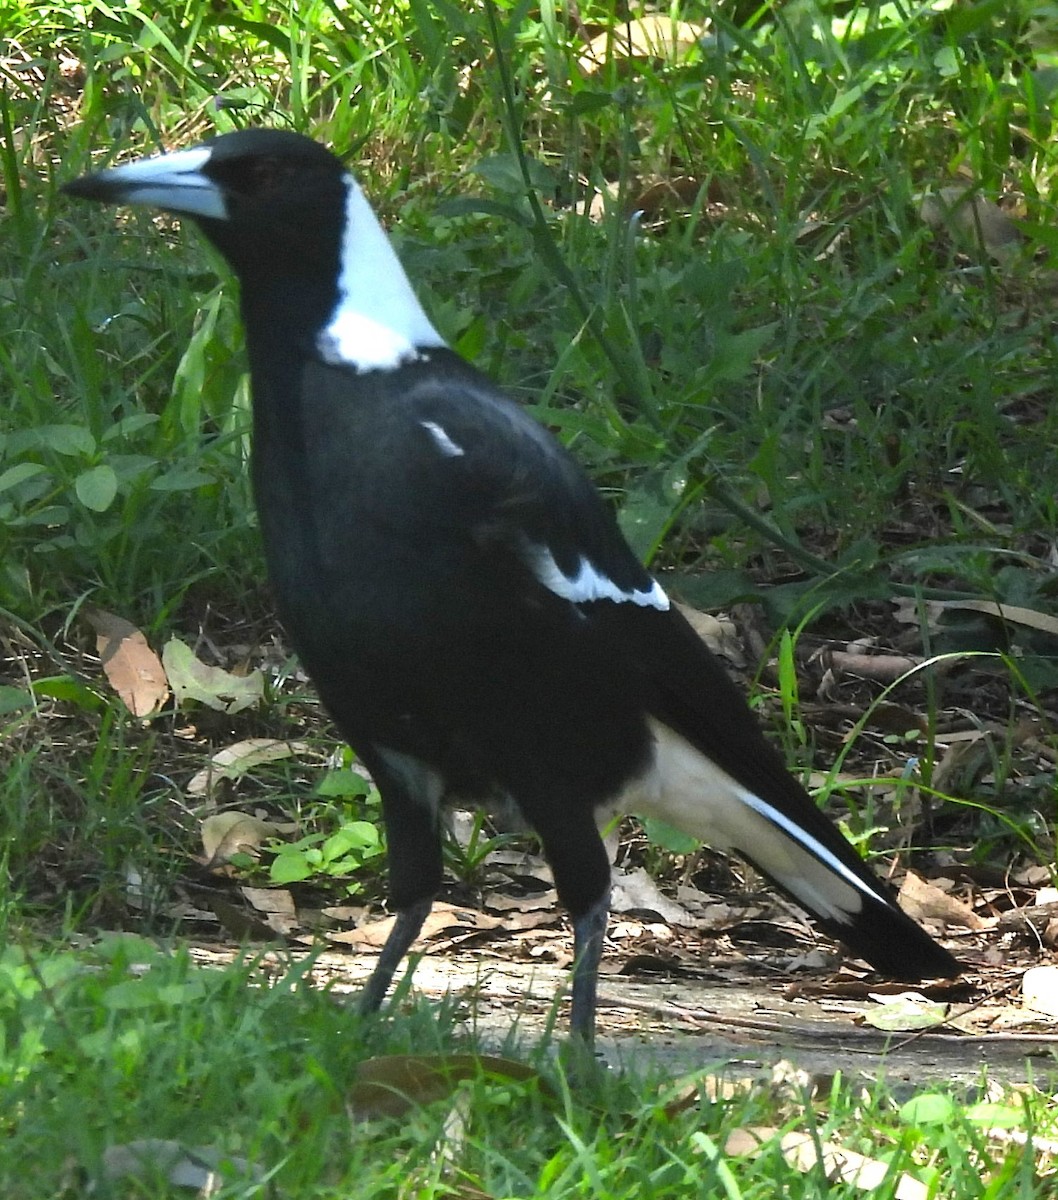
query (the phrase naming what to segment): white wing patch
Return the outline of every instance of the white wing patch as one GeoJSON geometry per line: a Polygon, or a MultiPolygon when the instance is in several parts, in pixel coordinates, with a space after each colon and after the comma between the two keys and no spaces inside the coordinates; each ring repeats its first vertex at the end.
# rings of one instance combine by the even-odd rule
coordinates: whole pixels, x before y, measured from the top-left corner
{"type": "Polygon", "coordinates": [[[338,285],[339,299],[329,319],[317,337],[317,349],[324,361],[333,365],[353,367],[359,371],[390,370],[421,357],[421,349],[445,345],[422,308],[386,234],[353,177],[346,176],[347,193],[338,285]]]}
{"type": "Polygon", "coordinates": [[[420,421],[421,425],[431,436],[437,448],[444,457],[461,457],[465,455],[465,450],[452,439],[441,425],[432,421],[420,421]]]}
{"type": "Polygon", "coordinates": [[[570,577],[559,568],[550,549],[545,546],[530,545],[528,549],[529,566],[540,583],[557,595],[575,604],[607,599],[619,603],[630,603],[643,607],[652,607],[660,611],[667,611],[670,606],[669,598],[656,580],[648,590],[623,590],[608,577],[597,570],[586,557],[581,556],[576,574],[570,577]]]}

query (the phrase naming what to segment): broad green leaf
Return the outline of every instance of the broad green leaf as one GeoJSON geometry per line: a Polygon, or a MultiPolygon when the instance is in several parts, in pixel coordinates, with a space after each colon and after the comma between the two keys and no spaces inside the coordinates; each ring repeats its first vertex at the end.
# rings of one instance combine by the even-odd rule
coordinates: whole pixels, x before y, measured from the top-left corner
{"type": "Polygon", "coordinates": [[[47,468],[40,464],[27,462],[16,464],[0,474],[0,493],[18,486],[29,479],[46,472],[47,468]]]}
{"type": "Polygon", "coordinates": [[[105,700],[96,692],[71,676],[53,676],[33,680],[33,691],[36,697],[45,697],[70,703],[85,711],[96,711],[105,706],[105,700]]]}
{"type": "Polygon", "coordinates": [[[34,431],[38,434],[40,446],[61,454],[73,456],[86,456],[94,454],[96,447],[95,439],[85,427],[69,424],[56,424],[41,427],[34,431]]]}
{"type": "Polygon", "coordinates": [[[269,876],[272,882],[278,884],[286,884],[302,881],[310,877],[314,872],[305,852],[294,849],[280,851],[273,860],[269,869],[269,876]]]}
{"type": "Polygon", "coordinates": [[[653,818],[643,818],[642,823],[650,841],[665,850],[677,854],[688,854],[694,851],[699,845],[698,840],[678,830],[664,822],[653,818]]]}
{"type": "Polygon", "coordinates": [[[181,465],[161,474],[151,482],[150,486],[153,491],[171,492],[192,490],[216,482],[215,477],[193,466],[181,465]]]}
{"type": "MultiPolygon", "coordinates": [[[[478,161],[470,170],[498,191],[513,196],[525,195],[526,187],[519,160],[516,155],[503,153],[489,156],[478,161]]],[[[538,160],[527,156],[526,162],[531,186],[538,191],[548,192],[554,188],[554,180],[551,170],[538,160]]]]}
{"type": "Polygon", "coordinates": [[[317,796],[331,798],[354,798],[367,795],[371,792],[371,783],[362,773],[349,768],[343,768],[328,772],[322,777],[315,790],[317,796]]]}
{"type": "Polygon", "coordinates": [[[380,836],[374,825],[363,821],[353,821],[345,824],[334,834],[327,838],[322,847],[323,856],[327,860],[332,860],[354,851],[359,852],[376,849],[380,844],[380,836]]]}
{"type": "Polygon", "coordinates": [[[25,708],[32,706],[33,700],[32,694],[24,689],[0,684],[0,716],[19,711],[25,708]]]}
{"type": "Polygon", "coordinates": [[[101,464],[82,473],[75,479],[74,490],[81,503],[87,508],[96,512],[105,512],[112,504],[117,492],[117,478],[113,469],[108,464],[101,464]]]}
{"type": "Polygon", "coordinates": [[[953,1119],[956,1113],[956,1105],[950,1096],[939,1093],[926,1092],[913,1097],[900,1108],[900,1118],[904,1123],[914,1125],[927,1125],[947,1123],[953,1119]]]}

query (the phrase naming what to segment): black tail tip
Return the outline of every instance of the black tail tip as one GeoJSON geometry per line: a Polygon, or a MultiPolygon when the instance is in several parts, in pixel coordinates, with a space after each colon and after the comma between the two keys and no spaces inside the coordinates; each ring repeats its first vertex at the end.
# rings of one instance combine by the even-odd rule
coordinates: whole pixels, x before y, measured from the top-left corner
{"type": "Polygon", "coordinates": [[[880,901],[876,904],[867,904],[850,925],[842,926],[831,924],[828,931],[858,957],[864,959],[881,974],[893,979],[911,982],[935,978],[956,978],[966,969],[949,951],[940,945],[909,916],[893,903],[880,901]]]}

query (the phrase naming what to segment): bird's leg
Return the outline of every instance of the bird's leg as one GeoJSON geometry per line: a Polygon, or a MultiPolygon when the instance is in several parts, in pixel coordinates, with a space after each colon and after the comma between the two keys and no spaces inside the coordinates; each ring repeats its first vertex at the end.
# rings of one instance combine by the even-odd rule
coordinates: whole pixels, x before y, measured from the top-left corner
{"type": "Polygon", "coordinates": [[[574,964],[572,978],[572,998],[571,1031],[573,1036],[581,1040],[590,1049],[594,1042],[598,971],[609,914],[610,890],[608,886],[603,895],[588,909],[573,921],[574,933],[574,964]]]}
{"type": "Polygon", "coordinates": [[[408,755],[366,746],[357,749],[380,790],[388,845],[390,903],[397,913],[395,924],[385,942],[374,970],[361,997],[360,1012],[375,1012],[381,1005],[397,968],[421,930],[442,880],[442,853],[437,816],[443,785],[440,776],[425,764],[408,755]]]}
{"type": "Polygon", "coordinates": [[[431,908],[433,902],[432,897],[414,903],[398,913],[393,927],[383,946],[374,970],[360,998],[360,1012],[364,1014],[374,1012],[381,1006],[397,968],[418,935],[431,908]]]}

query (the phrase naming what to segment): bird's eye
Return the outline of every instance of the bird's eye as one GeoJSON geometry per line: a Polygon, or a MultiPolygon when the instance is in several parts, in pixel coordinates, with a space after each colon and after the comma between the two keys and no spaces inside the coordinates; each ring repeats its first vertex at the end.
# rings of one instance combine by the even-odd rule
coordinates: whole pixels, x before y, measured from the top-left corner
{"type": "Polygon", "coordinates": [[[263,157],[249,161],[246,165],[247,169],[244,177],[243,184],[247,191],[253,194],[257,194],[271,191],[282,184],[289,172],[286,165],[273,158],[263,157]]]}
{"type": "Polygon", "coordinates": [[[253,162],[252,179],[254,190],[269,190],[282,181],[288,173],[285,165],[273,158],[263,158],[253,162]]]}
{"type": "Polygon", "coordinates": [[[285,184],[291,173],[289,165],[273,157],[254,157],[218,164],[212,173],[217,180],[233,193],[247,197],[259,196],[280,190],[285,184]]]}

